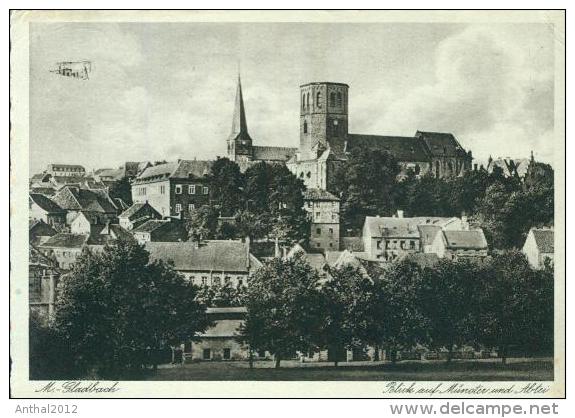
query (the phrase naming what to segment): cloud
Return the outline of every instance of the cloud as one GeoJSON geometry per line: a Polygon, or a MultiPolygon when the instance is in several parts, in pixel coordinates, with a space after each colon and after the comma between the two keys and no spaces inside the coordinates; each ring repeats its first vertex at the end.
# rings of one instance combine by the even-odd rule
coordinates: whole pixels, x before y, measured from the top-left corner
{"type": "Polygon", "coordinates": [[[429,71],[434,71],[435,77],[432,82],[415,87],[408,91],[397,92],[391,97],[386,99],[387,107],[383,118],[375,119],[370,129],[376,132],[382,130],[408,135],[416,130],[443,131],[453,132],[461,141],[463,146],[474,151],[475,158],[486,159],[488,155],[522,157],[527,156],[532,149],[543,159],[550,160],[552,156],[551,138],[553,130],[553,80],[552,65],[542,65],[536,58],[538,50],[532,46],[525,47],[517,33],[502,33],[492,26],[468,28],[440,42],[435,51],[434,61],[430,63],[429,71]]]}

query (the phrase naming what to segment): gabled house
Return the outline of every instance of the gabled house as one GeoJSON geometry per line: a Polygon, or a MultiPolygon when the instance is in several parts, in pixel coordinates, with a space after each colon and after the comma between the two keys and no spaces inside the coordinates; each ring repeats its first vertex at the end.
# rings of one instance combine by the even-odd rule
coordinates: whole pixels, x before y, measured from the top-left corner
{"type": "Polygon", "coordinates": [[[446,258],[452,260],[457,260],[467,258],[472,258],[481,260],[487,257],[488,253],[488,245],[482,229],[476,229],[472,230],[462,230],[458,231],[450,230],[443,230],[438,233],[431,245],[430,252],[436,254],[440,258],[446,258]]]}
{"type": "Polygon", "coordinates": [[[127,230],[131,230],[140,225],[148,220],[155,219],[161,219],[161,214],[157,211],[148,203],[144,202],[145,203],[135,203],[119,215],[119,224],[127,230]]]}
{"type": "Polygon", "coordinates": [[[63,209],[67,211],[67,224],[71,223],[80,212],[89,213],[93,213],[112,222],[116,221],[118,213],[118,209],[106,190],[90,190],[84,189],[74,186],[65,186],[56,193],[52,199],[56,203],[63,209]]]}
{"type": "Polygon", "coordinates": [[[54,201],[45,195],[36,193],[29,193],[29,219],[36,220],[40,220],[49,225],[64,225],[66,220],[66,210],[61,207],[54,201]]]}
{"type": "Polygon", "coordinates": [[[58,232],[50,225],[41,220],[35,220],[29,219],[29,241],[30,245],[39,245],[48,240],[52,236],[56,235],[58,232]]]}
{"type": "Polygon", "coordinates": [[[525,255],[531,266],[536,269],[542,268],[548,259],[552,264],[554,260],[554,230],[547,228],[531,228],[526,238],[522,251],[525,255]]]}
{"type": "Polygon", "coordinates": [[[152,219],[148,220],[131,230],[133,237],[141,244],[149,242],[184,242],[188,240],[188,233],[183,222],[179,220],[169,218],[164,220],[156,219],[152,219]]]}
{"type": "Polygon", "coordinates": [[[46,242],[38,246],[38,249],[46,256],[56,260],[60,269],[63,270],[70,270],[81,253],[83,248],[88,242],[89,236],[84,234],[59,233],[49,238],[46,242]]]}
{"type": "Polygon", "coordinates": [[[175,270],[182,274],[186,279],[199,286],[208,286],[230,284],[235,287],[248,285],[248,278],[263,264],[251,254],[249,240],[245,242],[230,240],[208,240],[200,243],[192,242],[145,242],[145,248],[150,254],[150,261],[159,260],[172,263],[175,270]]]}

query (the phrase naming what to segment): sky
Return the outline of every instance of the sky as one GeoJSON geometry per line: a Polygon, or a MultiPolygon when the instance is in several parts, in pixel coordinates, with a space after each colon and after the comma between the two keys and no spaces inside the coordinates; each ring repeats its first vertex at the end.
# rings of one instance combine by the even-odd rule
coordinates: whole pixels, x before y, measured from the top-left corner
{"type": "Polygon", "coordinates": [[[533,150],[538,160],[553,161],[554,86],[553,25],[513,23],[501,24],[385,23],[370,24],[326,23],[30,23],[30,173],[42,172],[49,163],[83,164],[87,169],[119,167],[125,161],[192,159],[211,159],[226,153],[226,141],[231,129],[237,75],[240,68],[249,131],[256,145],[298,146],[299,140],[299,85],[314,81],[344,82],[349,85],[349,129],[350,133],[413,136],[417,130],[452,132],[480,163],[489,157],[525,158],[533,150]],[[57,61],[91,60],[93,66],[89,81],[65,77],[49,72],[57,61]]]}

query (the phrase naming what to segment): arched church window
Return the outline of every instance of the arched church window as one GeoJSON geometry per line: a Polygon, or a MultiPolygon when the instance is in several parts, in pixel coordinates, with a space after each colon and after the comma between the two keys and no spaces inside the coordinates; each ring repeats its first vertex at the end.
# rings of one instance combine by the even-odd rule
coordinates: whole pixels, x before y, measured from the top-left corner
{"type": "Polygon", "coordinates": [[[448,162],[448,168],[451,173],[453,169],[453,167],[452,162],[448,162]]]}
{"type": "Polygon", "coordinates": [[[335,92],[331,92],[330,95],[330,100],[329,105],[332,107],[336,106],[336,94],[335,92]]]}
{"type": "Polygon", "coordinates": [[[302,97],[302,102],[301,107],[302,105],[302,110],[305,110],[305,94],[303,94],[302,97]]]}
{"type": "Polygon", "coordinates": [[[306,108],[309,109],[309,104],[310,98],[309,91],[306,96],[306,108]]]}
{"type": "Polygon", "coordinates": [[[304,121],[303,126],[303,133],[307,133],[308,132],[308,128],[307,121],[304,121]]]}
{"type": "Polygon", "coordinates": [[[322,106],[322,101],[321,103],[322,97],[320,90],[316,94],[316,102],[315,104],[317,108],[321,108],[322,106]]]}
{"type": "Polygon", "coordinates": [[[339,92],[337,94],[337,105],[341,107],[342,105],[342,94],[343,93],[339,92]]]}

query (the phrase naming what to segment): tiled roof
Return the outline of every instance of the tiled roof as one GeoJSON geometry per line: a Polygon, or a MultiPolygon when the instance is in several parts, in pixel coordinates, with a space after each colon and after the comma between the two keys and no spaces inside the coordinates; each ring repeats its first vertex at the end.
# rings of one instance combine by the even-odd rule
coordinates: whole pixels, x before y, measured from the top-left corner
{"type": "Polygon", "coordinates": [[[458,231],[444,230],[443,232],[445,239],[447,248],[456,249],[487,249],[488,245],[483,232],[480,228],[476,230],[468,230],[458,231]]]}
{"type": "Polygon", "coordinates": [[[131,220],[140,218],[142,215],[142,210],[145,209],[146,211],[155,212],[158,218],[161,216],[153,207],[147,203],[135,203],[119,215],[119,218],[126,218],[131,220]]]}
{"type": "Polygon", "coordinates": [[[236,337],[240,335],[239,327],[245,322],[241,319],[219,319],[213,322],[213,326],[209,328],[204,332],[199,335],[203,338],[211,338],[232,337],[236,337]]]}
{"type": "Polygon", "coordinates": [[[37,205],[44,210],[49,213],[64,213],[65,211],[55,202],[46,196],[42,194],[34,193],[30,193],[30,199],[37,205]]]}
{"type": "Polygon", "coordinates": [[[193,242],[149,242],[145,243],[145,247],[150,253],[151,260],[173,261],[176,270],[185,271],[212,271],[247,272],[250,266],[250,259],[248,253],[248,244],[239,241],[223,240],[212,240],[203,242],[199,246],[193,242]]]}
{"type": "Polygon", "coordinates": [[[58,233],[46,241],[41,247],[52,248],[80,248],[86,243],[88,239],[88,235],[80,234],[62,233],[58,233]]]}
{"type": "Polygon", "coordinates": [[[68,210],[82,210],[107,213],[115,213],[117,210],[110,198],[108,194],[105,190],[89,190],[66,186],[61,189],[52,199],[62,208],[68,210]]]}
{"type": "Polygon", "coordinates": [[[429,161],[430,157],[423,142],[413,137],[381,136],[369,135],[348,134],[347,151],[351,151],[353,148],[376,149],[388,152],[398,160],[402,161],[423,162],[429,161]]]}
{"type": "Polygon", "coordinates": [[[554,231],[551,229],[532,229],[536,244],[541,254],[542,253],[554,253],[554,231]]]}
{"type": "Polygon", "coordinates": [[[334,195],[329,192],[325,190],[314,188],[309,188],[304,193],[304,200],[314,200],[335,201],[339,201],[340,199],[334,195]]]}
{"type": "Polygon", "coordinates": [[[125,169],[121,168],[117,168],[119,169],[101,169],[96,171],[95,174],[97,174],[100,178],[105,177],[109,178],[113,180],[121,180],[124,176],[125,178],[125,169]]]}
{"type": "Polygon", "coordinates": [[[452,218],[438,217],[411,217],[407,218],[391,217],[373,217],[367,216],[365,220],[368,236],[373,237],[407,237],[418,236],[419,234],[418,225],[442,225],[452,218]]]}
{"type": "Polygon", "coordinates": [[[437,254],[433,253],[406,253],[399,257],[397,261],[405,259],[414,262],[423,268],[432,267],[439,262],[439,258],[437,254]]]}
{"type": "Polygon", "coordinates": [[[139,183],[158,180],[168,178],[203,178],[209,174],[214,161],[188,160],[179,160],[148,167],[137,177],[135,182],[139,183]]]}
{"type": "Polygon", "coordinates": [[[415,136],[423,141],[431,155],[436,156],[460,156],[464,151],[454,136],[450,133],[428,132],[418,130],[415,136]]]}
{"type": "Polygon", "coordinates": [[[75,170],[81,171],[85,171],[85,169],[84,167],[80,165],[64,164],[48,164],[48,170],[52,170],[57,167],[60,168],[69,168],[75,170]]]}
{"type": "Polygon", "coordinates": [[[254,160],[277,161],[286,161],[290,159],[296,152],[298,148],[288,147],[259,146],[252,146],[254,160]]]}
{"type": "Polygon", "coordinates": [[[137,227],[132,230],[132,233],[146,233],[154,231],[159,228],[167,224],[171,221],[167,220],[151,219],[137,227]]]}
{"type": "Polygon", "coordinates": [[[44,186],[31,187],[30,191],[31,193],[42,194],[42,195],[50,197],[56,194],[56,190],[54,188],[52,184],[48,184],[44,186]]]}
{"type": "Polygon", "coordinates": [[[419,231],[420,235],[421,245],[430,245],[435,238],[438,232],[442,229],[440,225],[433,225],[418,225],[417,227],[419,231]]]}

